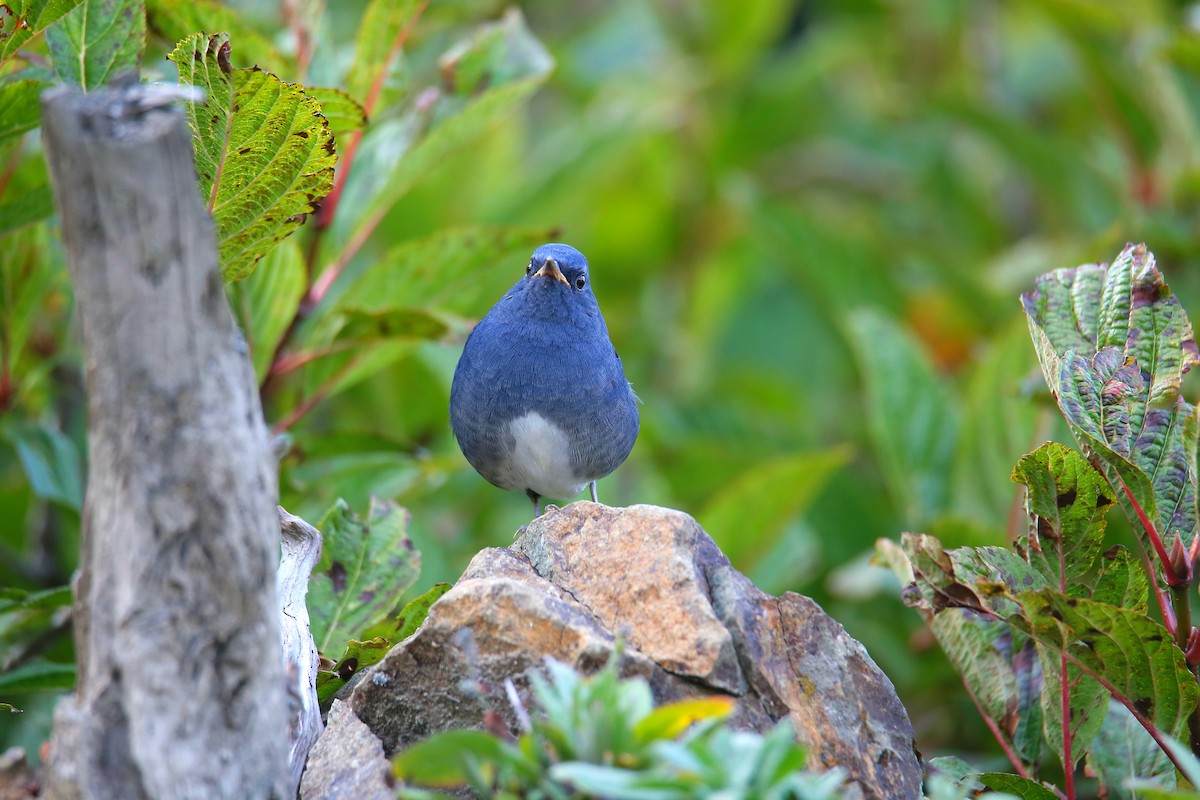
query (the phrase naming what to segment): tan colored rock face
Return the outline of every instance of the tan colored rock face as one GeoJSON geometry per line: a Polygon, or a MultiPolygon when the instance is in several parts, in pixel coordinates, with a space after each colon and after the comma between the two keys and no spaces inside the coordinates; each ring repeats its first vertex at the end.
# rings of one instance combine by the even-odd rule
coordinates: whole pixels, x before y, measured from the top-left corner
{"type": "MultiPolygon", "coordinates": [[[[530,673],[540,671],[547,655],[589,673],[607,662],[619,635],[627,642],[620,671],[648,679],[657,702],[717,694],[738,698],[733,725],[764,731],[785,716],[790,717],[815,766],[846,768],[856,786],[848,795],[892,800],[920,797],[920,776],[909,720],[890,683],[859,644],[809,599],[789,593],[777,598],[764,594],[736,569],[690,516],[650,505],[618,510],[583,501],[541,516],[510,549],[488,549],[478,554],[454,588],[436,603],[424,625],[361,679],[346,699],[390,754],[434,732],[456,727],[481,727],[488,720],[503,719],[515,732],[515,722],[501,687],[510,678],[527,700],[530,673]]],[[[309,792],[307,800],[325,797],[309,792]]]]}
{"type": "Polygon", "coordinates": [[[713,610],[703,566],[697,559],[700,551],[716,547],[691,516],[651,505],[619,510],[591,503],[579,503],[556,513],[544,515],[511,548],[527,556],[536,572],[576,598],[608,630],[623,635],[627,642],[671,674],[698,679],[711,686],[739,696],[746,690],[731,635],[713,610]]]}

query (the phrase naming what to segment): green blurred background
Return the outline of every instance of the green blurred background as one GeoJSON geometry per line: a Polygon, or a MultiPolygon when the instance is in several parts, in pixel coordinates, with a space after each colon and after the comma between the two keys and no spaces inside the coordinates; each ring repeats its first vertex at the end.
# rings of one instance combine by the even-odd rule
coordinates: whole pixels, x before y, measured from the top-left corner
{"type": "MultiPolygon", "coordinates": [[[[1042,271],[1113,258],[1126,241],[1147,241],[1186,308],[1200,309],[1200,129],[1200,4],[1146,0],[885,0],[652,2],[535,0],[521,4],[528,26],[558,62],[554,73],[529,104],[445,160],[393,208],[333,293],[367,271],[391,246],[459,225],[516,225],[551,231],[589,256],[595,292],[642,405],[642,434],[626,466],[600,484],[601,501],[615,505],[653,503],[689,511],[764,590],[810,594],[863,643],[896,685],[915,723],[923,754],[968,753],[982,766],[997,759],[985,727],[890,575],[867,564],[875,539],[914,529],[939,534],[948,545],[1002,543],[1021,525],[1020,500],[1008,477],[1017,458],[1048,437],[1069,441],[1045,395],[1017,298],[1042,271]]],[[[436,342],[413,343],[389,353],[388,366],[320,402],[294,426],[282,473],[283,505],[315,522],[338,495],[362,510],[371,494],[395,498],[413,513],[410,531],[424,558],[419,588],[456,577],[478,548],[507,544],[531,513],[526,498],[494,489],[467,467],[448,430],[448,389],[465,327],[436,342]]],[[[30,588],[64,583],[74,564],[83,426],[78,345],[61,335],[70,317],[69,293],[60,265],[36,296],[37,320],[24,340],[25,385],[0,415],[0,576],[0,584],[30,588]]],[[[433,2],[409,44],[411,74],[432,73],[460,23],[500,17],[504,2],[433,2]]],[[[332,1],[325,12],[308,81],[338,86],[364,3],[332,1]]],[[[479,282],[464,315],[478,318],[522,272],[529,252],[472,265],[479,282]]],[[[275,2],[232,4],[285,53],[290,45],[275,2]]],[[[273,423],[313,394],[315,378],[298,377],[269,392],[266,412],[273,423]]],[[[26,739],[49,703],[22,696],[31,713],[8,736],[26,739]]],[[[0,302],[10,320],[17,306],[10,291],[0,302]]],[[[149,54],[147,72],[167,70],[149,54]]]]}

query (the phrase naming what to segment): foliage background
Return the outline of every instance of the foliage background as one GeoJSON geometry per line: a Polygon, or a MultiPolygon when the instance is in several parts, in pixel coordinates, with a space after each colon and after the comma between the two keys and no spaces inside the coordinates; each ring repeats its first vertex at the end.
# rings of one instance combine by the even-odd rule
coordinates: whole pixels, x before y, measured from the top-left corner
{"type": "MultiPolygon", "coordinates": [[[[367,271],[394,245],[458,226],[507,225],[555,231],[590,257],[595,290],[642,405],[642,434],[628,463],[599,487],[609,504],[655,503],[690,511],[761,587],[809,593],[861,640],[899,688],[927,755],[967,751],[985,764],[996,756],[956,678],[886,574],[865,564],[875,539],[914,529],[935,533],[948,545],[1001,543],[1011,533],[1020,499],[1008,477],[1017,458],[1048,437],[1069,441],[1045,397],[1016,295],[1047,269],[1114,257],[1126,240],[1149,242],[1186,309],[1200,309],[1200,5],[1162,0],[979,0],[658,1],[531,2],[520,7],[558,66],[530,104],[445,160],[402,198],[348,268],[340,287],[367,271]]],[[[463,329],[438,341],[408,343],[389,366],[319,403],[290,429],[293,448],[283,464],[283,504],[313,522],[338,495],[363,510],[372,494],[396,499],[413,513],[409,531],[424,557],[419,589],[455,577],[478,548],[505,544],[530,514],[525,497],[500,493],[469,469],[450,436],[445,406],[463,329]]],[[[82,377],[63,265],[29,261],[54,235],[36,225],[0,237],[0,318],[6,377],[0,391],[0,585],[33,588],[62,584],[74,566],[84,455],[82,377]]],[[[500,17],[506,4],[487,0],[433,2],[407,47],[412,74],[432,74],[458,23],[500,17]]],[[[364,2],[300,3],[322,21],[307,84],[341,85],[364,2]]],[[[473,263],[432,254],[432,274],[477,285],[463,312],[477,317],[520,275],[528,253],[515,250],[473,263]]],[[[229,2],[263,38],[261,53],[283,52],[285,80],[291,43],[277,2],[229,2]]],[[[276,423],[312,395],[317,378],[301,373],[267,392],[267,419],[276,423]]],[[[51,698],[27,696],[19,719],[0,719],[0,740],[35,742],[51,698]]],[[[0,209],[45,175],[7,149],[0,209]]],[[[169,78],[168,43],[152,33],[144,71],[169,78]]],[[[69,641],[49,640],[46,653],[69,660],[69,641]]]]}

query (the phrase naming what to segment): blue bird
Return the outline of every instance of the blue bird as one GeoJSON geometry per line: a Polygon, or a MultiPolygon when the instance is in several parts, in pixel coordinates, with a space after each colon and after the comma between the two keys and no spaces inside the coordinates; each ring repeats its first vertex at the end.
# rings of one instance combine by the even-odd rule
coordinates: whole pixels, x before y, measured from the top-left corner
{"type": "Polygon", "coordinates": [[[629,455],[639,431],[638,402],[626,377],[590,284],[587,259],[577,250],[565,244],[544,244],[534,252],[522,278],[500,299],[469,335],[454,375],[450,399],[450,422],[465,459],[489,482],[505,490],[525,492],[533,502],[535,516],[541,513],[541,498],[570,499],[590,485],[592,501],[598,501],[595,482],[615,470],[629,455]]]}

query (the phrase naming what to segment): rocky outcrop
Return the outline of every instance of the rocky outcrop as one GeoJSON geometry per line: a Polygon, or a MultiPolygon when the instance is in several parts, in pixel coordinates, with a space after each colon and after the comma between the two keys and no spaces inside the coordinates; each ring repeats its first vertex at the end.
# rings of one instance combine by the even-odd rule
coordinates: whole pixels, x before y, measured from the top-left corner
{"type": "MultiPolygon", "coordinates": [[[[423,626],[360,679],[346,702],[388,755],[435,732],[455,727],[505,724],[517,729],[502,683],[509,678],[527,699],[530,675],[550,656],[586,672],[605,664],[622,637],[621,673],[646,677],[658,702],[718,694],[732,695],[738,701],[732,724],[763,731],[789,716],[816,767],[842,766],[853,782],[849,796],[898,800],[920,797],[920,775],[910,722],[890,683],[861,646],[811,600],[792,593],[769,597],[738,572],[706,533],[687,514],[647,505],[620,509],[582,502],[538,517],[512,546],[479,552],[455,587],[436,603],[423,626]]],[[[320,781],[324,765],[311,758],[302,797],[311,800],[335,796],[307,789],[320,781]]],[[[343,718],[318,741],[316,754],[341,730],[364,732],[343,718]]]]}

